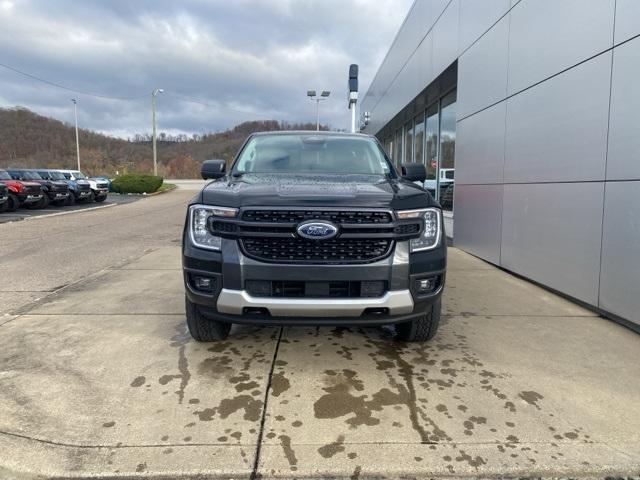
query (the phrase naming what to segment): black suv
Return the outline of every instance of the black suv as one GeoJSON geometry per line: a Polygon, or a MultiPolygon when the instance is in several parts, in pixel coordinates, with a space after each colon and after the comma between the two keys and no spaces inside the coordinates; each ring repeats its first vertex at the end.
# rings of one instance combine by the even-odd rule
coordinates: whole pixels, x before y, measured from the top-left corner
{"type": "Polygon", "coordinates": [[[428,192],[413,182],[424,181],[426,174],[423,164],[402,165],[402,177],[398,174],[376,139],[368,135],[319,132],[254,133],[245,141],[227,174],[224,160],[210,160],[203,163],[202,178],[215,180],[204,187],[189,205],[183,236],[183,262],[187,323],[191,335],[200,342],[226,339],[232,323],[271,325],[372,325],[395,324],[398,338],[405,341],[424,341],[433,337],[438,327],[446,265],[446,246],[441,209],[428,192]]]}
{"type": "Polygon", "coordinates": [[[65,182],[49,180],[44,178],[34,170],[26,169],[15,169],[11,168],[6,170],[14,180],[27,181],[41,184],[44,195],[40,201],[31,205],[30,208],[46,208],[50,203],[57,206],[62,206],[66,204],[69,196],[69,187],[65,182]]]}

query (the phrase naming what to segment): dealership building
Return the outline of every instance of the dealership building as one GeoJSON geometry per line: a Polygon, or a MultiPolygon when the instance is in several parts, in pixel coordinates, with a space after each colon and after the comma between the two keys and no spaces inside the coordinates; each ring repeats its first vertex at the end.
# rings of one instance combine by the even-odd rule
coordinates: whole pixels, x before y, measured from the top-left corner
{"type": "Polygon", "coordinates": [[[435,194],[454,221],[454,244],[463,250],[602,311],[616,320],[640,329],[640,0],[416,0],[361,102],[361,112],[369,112],[369,124],[362,130],[377,136],[395,163],[421,162],[426,165],[428,179],[425,186],[435,194]]]}

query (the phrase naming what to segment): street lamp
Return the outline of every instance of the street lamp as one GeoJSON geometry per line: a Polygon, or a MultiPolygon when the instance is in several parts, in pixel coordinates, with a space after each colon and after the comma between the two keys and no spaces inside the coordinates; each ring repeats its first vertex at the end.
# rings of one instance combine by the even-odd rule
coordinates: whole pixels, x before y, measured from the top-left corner
{"type": "Polygon", "coordinates": [[[164,89],[154,89],[152,92],[152,133],[153,155],[153,166],[154,174],[156,177],[158,173],[157,166],[157,158],[156,135],[156,98],[158,94],[164,93],[164,89]]]}
{"type": "Polygon", "coordinates": [[[320,127],[319,118],[319,105],[320,101],[326,100],[330,95],[330,91],[323,90],[318,97],[315,90],[308,90],[307,95],[310,99],[316,101],[316,130],[319,131],[319,125],[320,127]]]}
{"type": "Polygon", "coordinates": [[[78,126],[77,105],[77,99],[72,97],[71,101],[73,102],[74,106],[75,128],[76,141],[77,159],[77,167],[79,171],[80,169],[80,160],[79,141],[78,126]]]}

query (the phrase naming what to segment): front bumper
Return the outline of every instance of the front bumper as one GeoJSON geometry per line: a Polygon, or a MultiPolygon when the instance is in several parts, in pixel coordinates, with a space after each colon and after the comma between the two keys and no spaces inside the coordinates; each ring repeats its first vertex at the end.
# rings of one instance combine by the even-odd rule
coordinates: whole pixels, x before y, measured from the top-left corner
{"type": "Polygon", "coordinates": [[[42,200],[42,199],[44,195],[43,194],[39,194],[35,195],[30,194],[28,195],[23,195],[19,196],[19,200],[21,204],[29,204],[36,203],[42,200]]]}
{"type": "Polygon", "coordinates": [[[69,195],[69,192],[58,192],[50,191],[48,195],[51,201],[59,201],[67,199],[69,195]]]}
{"type": "Polygon", "coordinates": [[[405,322],[424,314],[427,308],[441,295],[445,280],[446,258],[446,244],[431,251],[409,254],[409,241],[397,241],[391,256],[369,264],[331,265],[278,264],[261,262],[247,257],[241,252],[235,239],[223,239],[221,252],[209,251],[196,248],[186,238],[183,247],[183,263],[185,290],[188,300],[200,306],[202,313],[218,320],[239,323],[274,325],[379,325],[405,322]],[[388,288],[381,297],[332,297],[326,298],[252,296],[245,287],[248,280],[292,281],[309,282],[338,281],[384,281],[388,288]],[[428,294],[418,295],[414,289],[415,280],[427,277],[438,278],[437,286],[428,294]],[[211,277],[215,286],[211,293],[203,293],[192,285],[191,278],[195,275],[211,277]]]}
{"type": "Polygon", "coordinates": [[[108,187],[106,188],[98,188],[94,190],[94,194],[96,198],[100,198],[107,197],[109,191],[108,187]]]}
{"type": "Polygon", "coordinates": [[[76,192],[76,198],[81,199],[87,198],[91,196],[91,190],[84,190],[76,192]]]}
{"type": "Polygon", "coordinates": [[[217,311],[223,313],[241,315],[248,310],[263,308],[267,310],[271,316],[280,317],[290,317],[294,316],[309,317],[316,317],[320,311],[325,317],[361,317],[367,310],[386,311],[390,315],[410,314],[413,310],[414,305],[410,290],[390,291],[386,292],[382,297],[372,298],[290,298],[256,297],[250,295],[247,291],[239,290],[222,289],[217,300],[217,311]]]}

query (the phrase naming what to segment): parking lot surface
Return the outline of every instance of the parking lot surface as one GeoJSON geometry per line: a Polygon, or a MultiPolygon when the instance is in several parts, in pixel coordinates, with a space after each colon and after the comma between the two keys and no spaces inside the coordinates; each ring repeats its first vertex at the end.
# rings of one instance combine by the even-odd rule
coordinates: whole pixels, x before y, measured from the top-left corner
{"type": "Polygon", "coordinates": [[[0,223],[5,223],[18,221],[40,217],[64,214],[74,212],[97,209],[133,202],[142,198],[141,196],[133,195],[121,195],[111,193],[106,200],[101,203],[77,203],[72,206],[63,206],[59,207],[52,205],[43,209],[35,209],[21,208],[13,212],[0,213],[0,223]]]}
{"type": "MultiPolygon", "coordinates": [[[[551,293],[513,276],[451,247],[441,329],[433,341],[421,345],[394,342],[392,328],[235,327],[227,342],[196,344],[186,332],[179,241],[188,191],[176,191],[129,205],[88,213],[96,225],[110,221],[108,235],[123,251],[99,244],[106,253],[89,274],[61,289],[49,291],[38,300],[23,300],[0,321],[0,478],[58,477],[67,478],[280,478],[306,477],[369,478],[422,478],[464,476],[591,477],[640,475],[640,336],[551,293]]],[[[55,246],[44,244],[41,255],[55,256],[55,246]]],[[[59,231],[57,244],[65,244],[71,231],[59,231]]],[[[56,228],[54,219],[42,219],[38,226],[56,228]]],[[[0,225],[3,241],[8,227],[20,224],[0,225]]],[[[95,229],[86,228],[79,235],[90,235],[95,229]]]]}

